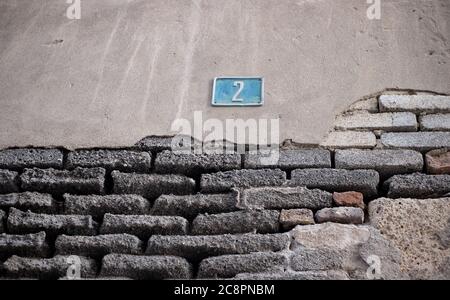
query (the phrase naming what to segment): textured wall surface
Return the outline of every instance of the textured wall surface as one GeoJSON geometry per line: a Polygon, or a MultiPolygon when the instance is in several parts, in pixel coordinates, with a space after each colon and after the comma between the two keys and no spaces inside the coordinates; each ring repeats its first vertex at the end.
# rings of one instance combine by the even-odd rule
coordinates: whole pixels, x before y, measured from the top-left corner
{"type": "Polygon", "coordinates": [[[430,90],[450,94],[450,44],[450,2],[446,0],[412,1],[383,0],[381,20],[370,20],[366,17],[367,3],[361,0],[207,0],[151,0],[82,0],[81,20],[70,20],[65,17],[66,0],[30,1],[2,0],[0,6],[0,147],[19,146],[65,146],[69,148],[111,146],[128,146],[150,134],[168,134],[173,120],[180,117],[191,119],[195,110],[203,111],[205,118],[281,118],[281,139],[290,138],[303,143],[319,143],[330,128],[335,114],[362,97],[389,88],[406,88],[430,90]],[[212,79],[221,75],[258,75],[266,77],[266,103],[264,107],[249,109],[214,108],[210,106],[212,79]]]}

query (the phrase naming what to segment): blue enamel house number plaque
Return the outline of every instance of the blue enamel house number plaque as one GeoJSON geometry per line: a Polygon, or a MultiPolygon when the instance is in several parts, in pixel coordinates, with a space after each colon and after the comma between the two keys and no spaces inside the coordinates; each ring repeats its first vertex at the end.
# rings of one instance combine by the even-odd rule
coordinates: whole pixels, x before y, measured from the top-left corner
{"type": "Polygon", "coordinates": [[[214,82],[212,100],[212,106],[261,106],[264,102],[264,79],[261,77],[215,77],[214,82]]]}

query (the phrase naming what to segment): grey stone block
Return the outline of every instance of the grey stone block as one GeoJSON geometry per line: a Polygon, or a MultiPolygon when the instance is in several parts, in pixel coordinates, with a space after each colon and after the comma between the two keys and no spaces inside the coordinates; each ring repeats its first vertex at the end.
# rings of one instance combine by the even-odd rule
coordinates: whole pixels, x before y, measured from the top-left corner
{"type": "Polygon", "coordinates": [[[418,152],[410,150],[337,150],[335,156],[335,165],[337,169],[347,169],[351,170],[364,169],[372,169],[377,171],[381,176],[385,177],[400,174],[419,172],[423,170],[424,164],[424,160],[422,154],[418,152]]]}
{"type": "Polygon", "coordinates": [[[236,206],[238,202],[238,193],[229,193],[227,194],[213,194],[207,195],[203,194],[189,195],[184,196],[164,195],[160,196],[155,202],[151,210],[151,215],[182,216],[189,219],[193,219],[199,214],[207,213],[212,214],[231,212],[237,210],[236,206]]]}
{"type": "Polygon", "coordinates": [[[78,167],[88,168],[101,167],[107,170],[107,171],[118,170],[125,172],[143,172],[141,173],[149,172],[151,168],[151,153],[147,152],[141,152],[125,150],[79,150],[74,152],[70,152],[67,157],[66,168],[71,169],[78,167]]]}
{"type": "Polygon", "coordinates": [[[0,233],[3,233],[5,230],[4,225],[6,218],[6,213],[2,210],[0,210],[0,233]]]}
{"type": "Polygon", "coordinates": [[[450,192],[450,175],[427,175],[416,173],[418,174],[404,175],[395,175],[384,183],[384,187],[388,192],[386,197],[395,198],[427,198],[440,197],[450,192]]]}
{"type": "Polygon", "coordinates": [[[291,179],[289,183],[290,186],[304,186],[308,188],[317,188],[333,192],[357,191],[362,193],[367,197],[373,197],[377,195],[377,188],[380,180],[378,172],[371,170],[351,170],[329,169],[306,169],[304,170],[294,170],[291,175],[291,179]]]}
{"type": "Polygon", "coordinates": [[[378,104],[378,100],[375,96],[373,98],[361,100],[351,105],[347,111],[348,112],[361,111],[365,111],[373,113],[375,113],[379,112],[378,104]]]}
{"type": "Polygon", "coordinates": [[[285,230],[289,230],[293,228],[298,225],[311,225],[315,224],[314,215],[312,211],[308,209],[292,209],[288,210],[282,210],[280,216],[280,224],[283,228],[285,230]]]}
{"type": "Polygon", "coordinates": [[[26,168],[43,168],[41,169],[50,168],[61,169],[63,166],[63,154],[60,150],[54,149],[33,149],[8,149],[0,151],[0,168],[16,170],[20,170],[26,168]]]}
{"type": "Polygon", "coordinates": [[[338,270],[342,269],[344,266],[342,251],[341,252],[331,249],[316,249],[306,248],[304,249],[299,249],[292,257],[290,267],[295,271],[317,271],[338,270]]]}
{"type": "Polygon", "coordinates": [[[70,171],[66,170],[44,169],[25,169],[25,170],[20,177],[22,182],[22,188],[27,191],[33,191],[45,193],[58,194],[70,193],[77,194],[104,194],[105,170],[101,168],[83,169],[85,168],[77,168],[70,171]]]}
{"type": "Polygon", "coordinates": [[[283,250],[288,248],[290,241],[290,237],[286,234],[253,234],[231,235],[200,236],[160,236],[162,235],[153,236],[149,239],[146,253],[150,255],[171,255],[184,257],[190,260],[195,261],[208,257],[221,255],[234,254],[247,254],[255,252],[274,252],[283,250]]]}
{"type": "MultiPolygon", "coordinates": [[[[13,256],[4,263],[4,268],[7,276],[15,278],[23,278],[56,279],[66,276],[69,268],[75,262],[68,256],[58,256],[60,255],[48,259],[34,258],[24,258],[16,256],[13,256]]],[[[95,260],[83,257],[79,257],[80,267],[80,274],[82,278],[92,278],[96,276],[97,270],[97,265],[95,260]]]]}
{"type": "Polygon", "coordinates": [[[6,170],[1,170],[0,168],[0,194],[10,193],[14,193],[19,191],[19,177],[17,172],[6,170]]]}
{"type": "Polygon", "coordinates": [[[241,273],[259,273],[271,271],[283,271],[288,265],[288,259],[285,254],[277,253],[252,253],[254,254],[236,255],[230,255],[215,257],[205,259],[201,262],[199,267],[198,278],[231,278],[241,273]]]}
{"type": "Polygon", "coordinates": [[[99,232],[102,234],[116,234],[125,233],[137,236],[143,239],[147,239],[152,235],[156,234],[165,235],[182,235],[187,234],[189,224],[187,220],[181,217],[165,216],[135,215],[117,215],[105,214],[103,222],[99,232]]]}
{"type": "Polygon", "coordinates": [[[408,149],[422,151],[422,152],[440,148],[450,148],[450,132],[416,132],[414,133],[386,133],[381,135],[381,142],[383,146],[387,148],[408,149]]]}
{"type": "Polygon", "coordinates": [[[23,212],[11,207],[7,223],[9,233],[17,234],[36,233],[44,230],[47,234],[52,236],[61,234],[76,235],[95,235],[97,224],[93,221],[91,216],[63,215],[56,215],[38,214],[30,212],[23,212]]]}
{"type": "Polygon", "coordinates": [[[253,232],[262,233],[275,233],[279,231],[279,219],[280,213],[279,211],[263,210],[251,210],[247,211],[243,211],[211,215],[200,215],[195,218],[192,224],[192,234],[199,235],[210,235],[245,233],[253,232]]]}
{"type": "Polygon", "coordinates": [[[114,276],[123,276],[138,280],[151,280],[174,279],[190,279],[193,275],[192,267],[189,262],[182,258],[170,256],[140,256],[116,254],[111,254],[104,257],[102,263],[102,267],[100,275],[105,277],[114,276]]]}
{"type": "Polygon", "coordinates": [[[191,178],[179,175],[168,175],[146,174],[135,174],[121,173],[117,171],[113,171],[112,176],[114,183],[114,193],[119,194],[137,194],[145,197],[149,199],[154,199],[163,194],[174,194],[178,195],[191,194],[195,191],[195,181],[191,178]]]}
{"type": "Polygon", "coordinates": [[[211,193],[217,193],[230,191],[234,187],[240,187],[244,188],[266,186],[279,186],[285,183],[286,179],[286,173],[278,169],[262,169],[260,170],[238,170],[208,174],[203,174],[201,178],[201,186],[202,192],[211,193]]]}
{"type": "Polygon", "coordinates": [[[108,213],[112,214],[135,215],[145,214],[149,212],[150,205],[148,200],[138,195],[113,195],[99,196],[97,195],[83,196],[64,194],[65,206],[65,213],[71,215],[91,215],[95,217],[103,217],[104,214],[108,213]]]}
{"type": "Polygon", "coordinates": [[[142,242],[137,237],[126,234],[118,234],[114,235],[104,235],[85,237],[87,236],[70,236],[62,235],[57,238],[55,243],[56,253],[63,255],[77,255],[91,257],[98,257],[113,253],[128,254],[141,254],[142,250],[142,242]]]}
{"type": "Polygon", "coordinates": [[[288,271],[284,272],[252,273],[245,273],[239,274],[232,280],[309,280],[350,280],[349,276],[347,272],[340,270],[329,270],[325,271],[308,271],[298,272],[288,271]]]}
{"type": "Polygon", "coordinates": [[[252,188],[241,191],[241,201],[240,205],[244,207],[256,209],[284,209],[305,208],[314,209],[314,210],[332,206],[332,194],[328,192],[319,190],[318,189],[312,190],[302,187],[264,187],[262,188],[252,188]]]}
{"type": "Polygon", "coordinates": [[[0,259],[4,259],[12,255],[24,256],[35,257],[46,257],[49,253],[49,247],[46,241],[46,236],[45,232],[41,232],[34,234],[18,235],[0,234],[0,259]]]}
{"type": "Polygon", "coordinates": [[[434,114],[432,115],[425,115],[420,117],[420,127],[422,131],[450,131],[450,114],[434,114]]]}
{"type": "Polygon", "coordinates": [[[361,130],[370,131],[375,130],[390,131],[401,131],[405,132],[412,131],[417,131],[418,125],[416,115],[408,112],[390,113],[382,113],[372,114],[364,112],[358,112],[339,116],[336,120],[335,124],[336,130],[361,130]]]}
{"type": "Polygon", "coordinates": [[[175,173],[189,175],[197,175],[204,173],[233,170],[241,168],[241,154],[188,154],[176,153],[169,151],[165,151],[158,154],[155,161],[155,172],[164,174],[175,173]]]}
{"type": "Polygon", "coordinates": [[[370,132],[343,131],[342,131],[338,131],[334,132],[331,132],[325,140],[320,146],[331,149],[347,149],[351,148],[360,149],[370,149],[375,147],[377,143],[377,139],[374,133],[370,132]]]}
{"type": "Polygon", "coordinates": [[[391,111],[389,112],[407,111],[415,113],[431,113],[450,112],[450,96],[421,95],[381,95],[379,99],[380,111],[391,111]]]}
{"type": "Polygon", "coordinates": [[[328,150],[318,149],[299,149],[297,150],[288,150],[260,152],[262,151],[254,152],[250,152],[246,154],[244,164],[245,168],[250,169],[273,168],[277,168],[285,170],[290,170],[300,168],[331,168],[331,155],[328,150]]]}
{"type": "Polygon", "coordinates": [[[322,223],[331,222],[345,224],[360,224],[364,223],[364,212],[361,208],[349,207],[336,207],[332,208],[326,208],[318,211],[315,215],[316,220],[318,223],[322,223]]]}
{"type": "Polygon", "coordinates": [[[45,194],[30,192],[26,192],[22,193],[14,193],[12,194],[0,195],[0,208],[7,210],[12,207],[25,211],[30,210],[37,213],[55,213],[57,210],[57,203],[50,194],[45,194]]]}

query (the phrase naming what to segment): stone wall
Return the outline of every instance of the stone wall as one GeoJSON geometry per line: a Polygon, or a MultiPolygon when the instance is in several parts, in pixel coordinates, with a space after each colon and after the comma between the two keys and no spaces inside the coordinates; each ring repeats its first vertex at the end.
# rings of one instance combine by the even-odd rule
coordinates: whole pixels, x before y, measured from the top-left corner
{"type": "Polygon", "coordinates": [[[285,143],[281,146],[279,162],[268,165],[262,164],[263,153],[247,153],[207,151],[199,154],[171,152],[171,137],[148,137],[128,149],[83,149],[72,151],[61,149],[9,149],[0,151],[0,277],[54,279],[65,278],[74,255],[79,258],[82,278],[166,279],[171,278],[299,279],[353,279],[450,278],[450,151],[450,97],[421,95],[386,95],[358,102],[336,119],[336,128],[318,148],[285,143]]]}

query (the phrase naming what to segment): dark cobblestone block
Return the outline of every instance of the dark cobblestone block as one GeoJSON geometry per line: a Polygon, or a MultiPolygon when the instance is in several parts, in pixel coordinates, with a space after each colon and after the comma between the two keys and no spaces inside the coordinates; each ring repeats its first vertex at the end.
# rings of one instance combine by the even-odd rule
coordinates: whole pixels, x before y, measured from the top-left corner
{"type": "Polygon", "coordinates": [[[149,199],[154,199],[163,194],[174,194],[178,195],[191,194],[195,191],[195,181],[191,178],[179,175],[167,175],[145,174],[134,174],[121,173],[113,170],[112,175],[114,183],[114,193],[119,194],[137,194],[145,197],[149,199]]]}
{"type": "Polygon", "coordinates": [[[5,230],[4,225],[6,218],[6,213],[2,210],[0,210],[0,233],[3,233],[5,230]]]}
{"type": "Polygon", "coordinates": [[[416,173],[418,174],[404,175],[398,175],[394,176],[384,183],[384,187],[388,192],[387,197],[392,198],[427,198],[440,197],[450,193],[450,175],[427,175],[416,173]]]}
{"type": "Polygon", "coordinates": [[[101,217],[107,213],[113,214],[134,215],[146,214],[149,210],[150,202],[141,196],[133,195],[112,195],[100,196],[98,195],[82,196],[64,194],[65,204],[65,213],[71,215],[91,215],[95,217],[101,217]]]}
{"type": "Polygon", "coordinates": [[[50,168],[61,169],[63,166],[63,154],[60,150],[54,149],[9,149],[5,150],[0,150],[0,168],[16,170],[20,170],[26,168],[43,168],[41,169],[50,168]]]}
{"type": "Polygon", "coordinates": [[[70,171],[65,170],[45,169],[25,169],[24,173],[20,176],[22,183],[22,187],[24,190],[55,194],[73,193],[74,194],[104,194],[105,170],[101,168],[95,168],[89,169],[77,168],[70,171]]]}
{"type": "Polygon", "coordinates": [[[357,191],[362,193],[367,197],[373,197],[377,196],[377,188],[380,180],[378,172],[371,170],[355,170],[351,171],[347,170],[331,169],[307,169],[305,170],[294,170],[289,185],[294,186],[304,186],[308,188],[317,188],[333,192],[357,191]]]}
{"type": "Polygon", "coordinates": [[[211,195],[200,194],[183,196],[163,195],[156,200],[151,211],[152,215],[182,216],[189,219],[193,219],[199,214],[207,213],[212,214],[231,212],[237,210],[236,206],[238,202],[238,197],[237,193],[230,193],[228,194],[209,194],[211,195]]]}
{"type": "Polygon", "coordinates": [[[19,178],[18,173],[13,171],[3,170],[0,169],[0,194],[13,193],[18,192],[19,190],[19,178]]]}
{"type": "Polygon", "coordinates": [[[243,211],[211,215],[200,215],[195,218],[192,225],[192,234],[199,235],[214,235],[225,234],[257,232],[258,233],[275,233],[279,231],[279,220],[280,212],[278,211],[264,210],[254,210],[250,211],[243,211]]]}
{"type": "Polygon", "coordinates": [[[128,254],[141,254],[142,250],[142,242],[137,237],[126,234],[118,234],[116,235],[104,235],[85,237],[87,236],[70,236],[62,235],[58,237],[55,243],[56,251],[58,254],[65,255],[78,255],[90,257],[98,257],[113,253],[128,254]]]}
{"type": "Polygon", "coordinates": [[[165,216],[161,216],[137,215],[133,216],[105,214],[102,226],[99,231],[103,234],[116,234],[125,233],[137,236],[143,239],[147,239],[152,235],[156,234],[169,235],[182,235],[187,234],[189,224],[187,220],[181,217],[165,216]]]}
{"type": "Polygon", "coordinates": [[[285,170],[291,170],[299,168],[331,168],[331,155],[328,150],[316,149],[299,149],[297,150],[287,150],[249,153],[245,155],[245,160],[244,164],[247,169],[277,168],[285,170]]]}
{"type": "Polygon", "coordinates": [[[116,254],[111,254],[104,257],[102,263],[101,276],[123,276],[138,280],[151,280],[174,279],[190,279],[193,275],[192,267],[188,261],[180,257],[166,256],[140,256],[116,254]]]}
{"type": "Polygon", "coordinates": [[[30,212],[23,212],[17,209],[11,208],[7,222],[7,226],[10,233],[18,234],[35,233],[43,231],[52,236],[61,234],[76,235],[95,235],[97,224],[93,221],[91,216],[63,215],[56,215],[38,214],[30,212]]]}
{"type": "Polygon", "coordinates": [[[141,173],[149,172],[151,168],[151,153],[147,152],[142,152],[123,150],[79,150],[74,152],[69,153],[67,159],[66,168],[71,169],[78,167],[88,168],[101,167],[109,171],[116,170],[126,172],[143,172],[141,173]]]}
{"type": "Polygon", "coordinates": [[[286,173],[278,169],[263,169],[259,170],[238,170],[208,174],[203,174],[201,178],[201,186],[202,192],[211,193],[217,193],[230,191],[234,187],[239,187],[243,188],[267,186],[280,186],[286,182],[286,173]]]}
{"type": "Polygon", "coordinates": [[[290,237],[286,234],[251,234],[227,235],[201,236],[163,236],[159,235],[153,236],[149,239],[146,253],[150,255],[171,255],[184,257],[193,261],[197,261],[206,257],[231,254],[246,254],[256,252],[263,252],[280,251],[288,248],[290,241],[290,237]]]}
{"type": "Polygon", "coordinates": [[[245,273],[239,274],[232,280],[349,280],[350,278],[347,272],[340,270],[328,270],[326,271],[308,271],[294,272],[290,271],[282,272],[251,273],[245,273]]]}
{"type": "Polygon", "coordinates": [[[55,213],[57,209],[57,205],[56,202],[50,194],[44,194],[29,192],[23,193],[16,193],[12,194],[0,195],[0,208],[7,210],[12,207],[25,211],[30,210],[37,213],[55,213]]]}
{"type": "Polygon", "coordinates": [[[328,192],[319,190],[318,189],[312,190],[302,187],[264,187],[262,188],[252,188],[242,191],[240,205],[243,206],[256,209],[288,209],[303,208],[314,209],[314,210],[332,206],[332,194],[328,192]]]}
{"type": "Polygon", "coordinates": [[[202,173],[224,171],[232,170],[241,168],[241,154],[186,154],[176,153],[169,151],[165,151],[158,154],[155,163],[155,171],[158,173],[175,173],[189,175],[198,175],[202,173]]]}
{"type": "MultiPolygon", "coordinates": [[[[51,279],[57,279],[67,275],[69,267],[73,265],[74,261],[68,256],[57,256],[48,259],[34,258],[24,258],[16,256],[11,256],[4,264],[6,275],[15,278],[28,278],[51,279]]],[[[92,278],[96,276],[97,270],[97,265],[95,260],[82,257],[79,257],[80,261],[80,274],[82,278],[92,278]]]]}
{"type": "Polygon", "coordinates": [[[315,216],[317,222],[322,223],[331,222],[345,224],[364,224],[364,212],[361,208],[349,207],[335,207],[333,208],[326,208],[318,211],[315,216]]]}
{"type": "Polygon", "coordinates": [[[288,265],[288,259],[285,254],[277,253],[252,253],[254,254],[238,255],[230,255],[208,258],[203,260],[200,264],[198,276],[200,278],[231,278],[241,273],[258,273],[274,271],[282,272],[288,265]]]}
{"type": "Polygon", "coordinates": [[[49,253],[49,247],[46,241],[46,236],[45,232],[41,232],[34,234],[20,235],[16,235],[0,234],[0,259],[4,259],[12,255],[26,256],[35,257],[46,257],[49,253]]]}
{"type": "Polygon", "coordinates": [[[399,174],[419,172],[422,171],[424,165],[424,161],[421,153],[410,150],[336,150],[335,160],[336,168],[341,169],[348,169],[352,170],[361,169],[372,169],[378,171],[381,175],[385,177],[399,174]]]}

